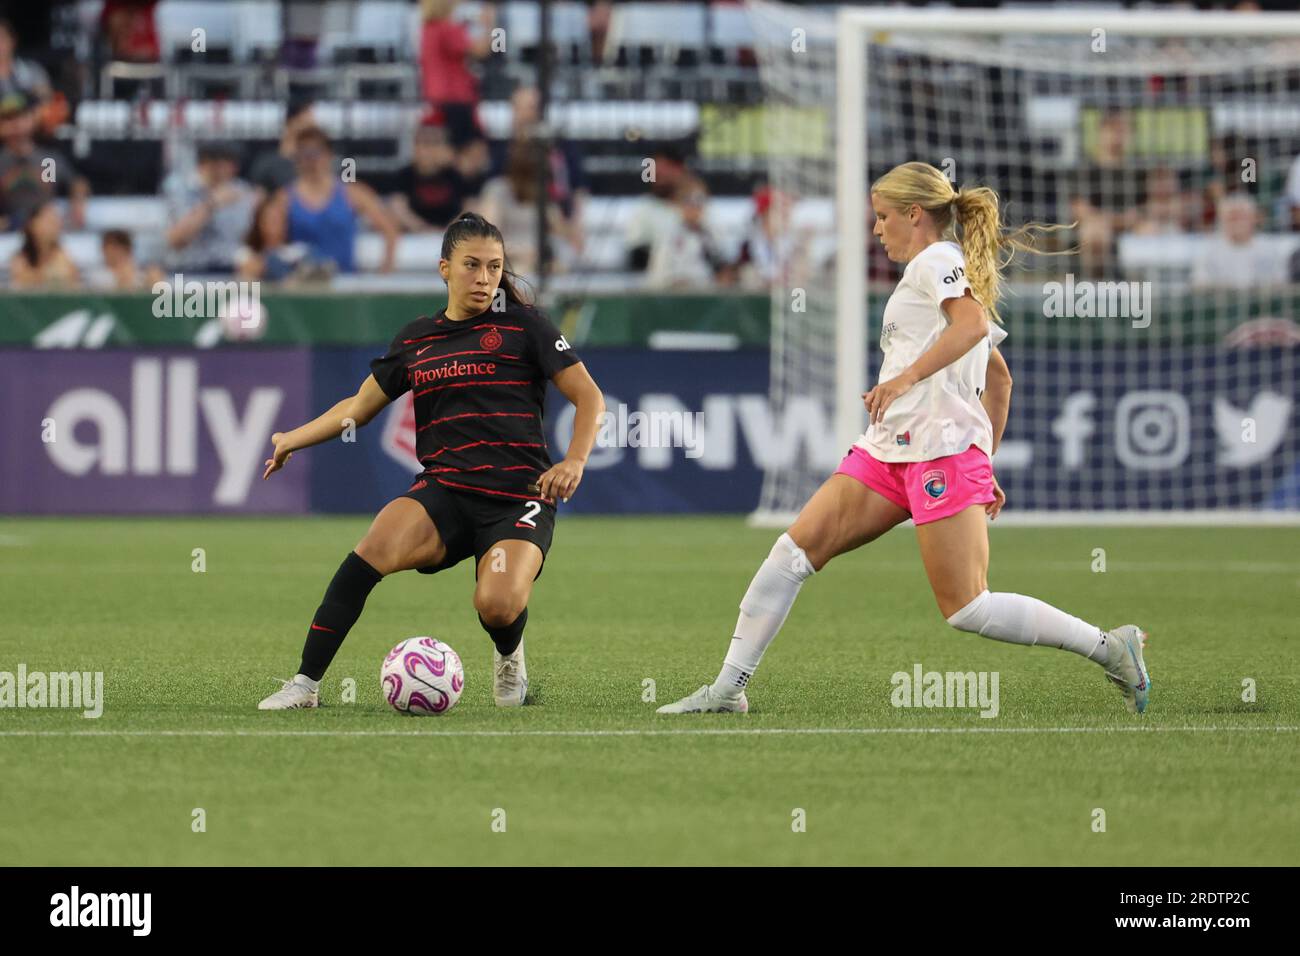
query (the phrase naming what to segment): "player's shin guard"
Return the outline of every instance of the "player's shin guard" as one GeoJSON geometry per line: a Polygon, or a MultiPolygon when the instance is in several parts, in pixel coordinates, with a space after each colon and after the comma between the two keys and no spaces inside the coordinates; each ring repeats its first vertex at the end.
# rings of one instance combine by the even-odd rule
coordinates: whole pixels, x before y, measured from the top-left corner
{"type": "Polygon", "coordinates": [[[333,659],[347,634],[360,615],[367,597],[383,575],[353,551],[344,560],[330,583],[310,627],[303,650],[299,672],[314,681],[319,681],[333,659]]]}
{"type": "Polygon", "coordinates": [[[521,642],[528,615],[528,611],[526,607],[513,622],[503,627],[493,627],[484,622],[482,616],[478,615],[480,623],[494,643],[498,652],[503,656],[508,656],[516,650],[521,642]]]}
{"type": "Polygon", "coordinates": [[[1027,645],[1044,645],[1069,650],[1103,664],[1107,658],[1105,631],[1034,598],[1012,593],[991,593],[985,590],[968,604],[947,619],[954,628],[998,640],[1027,645]]]}
{"type": "Polygon", "coordinates": [[[812,563],[786,532],[780,536],[753,579],[740,605],[740,611],[733,638],[722,669],[713,686],[718,693],[730,696],[738,695],[745,687],[755,671],[766,649],[776,635],[786,619],[804,580],[814,573],[812,563]]]}

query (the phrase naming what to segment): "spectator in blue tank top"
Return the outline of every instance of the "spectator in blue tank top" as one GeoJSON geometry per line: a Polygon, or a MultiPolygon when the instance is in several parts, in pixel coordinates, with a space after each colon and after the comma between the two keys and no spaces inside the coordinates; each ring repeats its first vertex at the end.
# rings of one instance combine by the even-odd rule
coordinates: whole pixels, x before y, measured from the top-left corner
{"type": "Polygon", "coordinates": [[[312,126],[304,129],[297,136],[295,153],[296,177],[275,196],[276,214],[284,216],[289,244],[300,243],[307,248],[309,265],[330,268],[337,273],[355,273],[355,244],[359,216],[384,237],[385,251],[379,272],[393,272],[398,234],[397,225],[375,192],[362,182],[343,182],[340,169],[336,166],[329,139],[321,128],[312,126]]]}

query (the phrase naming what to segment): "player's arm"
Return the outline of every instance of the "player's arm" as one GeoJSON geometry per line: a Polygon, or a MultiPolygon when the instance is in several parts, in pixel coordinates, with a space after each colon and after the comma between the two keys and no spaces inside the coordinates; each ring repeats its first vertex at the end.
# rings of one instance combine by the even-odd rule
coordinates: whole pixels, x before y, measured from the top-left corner
{"type": "Polygon", "coordinates": [[[284,465],[294,451],[323,443],[339,436],[350,425],[360,427],[370,422],[391,400],[380,387],[374,376],[369,375],[355,395],[345,398],[319,417],[287,433],[275,433],[271,437],[275,450],[272,458],[267,460],[264,480],[284,465]]]}
{"type": "Polygon", "coordinates": [[[960,359],[988,334],[988,319],[979,303],[968,292],[964,296],[945,299],[940,306],[948,320],[948,326],[930,348],[896,378],[881,383],[863,396],[872,424],[881,421],[889,405],[916,384],[960,359]]]}
{"type": "Polygon", "coordinates": [[[583,364],[580,362],[563,369],[553,376],[552,381],[561,392],[576,408],[572,437],[564,459],[542,475],[537,482],[539,493],[545,497],[567,500],[577,488],[599,430],[600,417],[606,411],[603,394],[583,364]]]}
{"type": "Polygon", "coordinates": [[[980,398],[992,425],[993,439],[993,452],[997,451],[1008,419],[1012,380],[1006,361],[997,348],[992,348],[986,375],[986,387],[980,398]]]}
{"type": "MultiPolygon", "coordinates": [[[[991,351],[987,369],[985,389],[980,399],[992,425],[992,450],[995,454],[1001,442],[1008,416],[1012,382],[1008,366],[998,349],[994,347],[991,351]]],[[[992,483],[995,498],[984,507],[991,521],[996,518],[1006,503],[1006,496],[994,476],[992,483]]]]}

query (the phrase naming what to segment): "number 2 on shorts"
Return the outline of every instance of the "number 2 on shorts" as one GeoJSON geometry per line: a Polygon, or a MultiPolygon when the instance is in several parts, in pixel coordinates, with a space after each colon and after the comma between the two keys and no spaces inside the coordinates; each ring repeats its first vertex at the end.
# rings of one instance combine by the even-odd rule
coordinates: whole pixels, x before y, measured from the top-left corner
{"type": "Polygon", "coordinates": [[[519,519],[517,524],[522,524],[535,529],[537,527],[534,519],[540,513],[541,505],[538,501],[529,501],[526,506],[525,512],[519,519]]]}

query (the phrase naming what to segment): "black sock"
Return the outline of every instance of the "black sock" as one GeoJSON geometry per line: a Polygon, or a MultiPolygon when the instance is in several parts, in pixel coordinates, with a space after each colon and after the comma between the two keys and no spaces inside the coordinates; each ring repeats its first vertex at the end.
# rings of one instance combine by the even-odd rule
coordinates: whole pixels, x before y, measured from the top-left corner
{"type": "Polygon", "coordinates": [[[503,627],[492,627],[486,624],[480,614],[479,619],[481,625],[493,641],[498,652],[503,656],[507,656],[515,651],[521,642],[528,615],[528,611],[526,607],[512,623],[503,627]]]}
{"type": "Polygon", "coordinates": [[[310,627],[303,650],[299,672],[312,679],[319,681],[339,649],[345,637],[360,615],[368,595],[383,576],[353,551],[344,560],[330,583],[310,627]]]}

